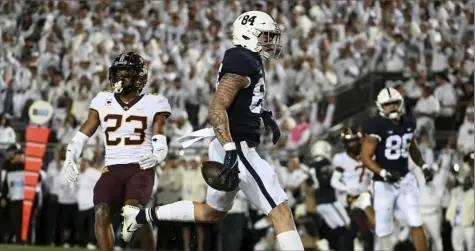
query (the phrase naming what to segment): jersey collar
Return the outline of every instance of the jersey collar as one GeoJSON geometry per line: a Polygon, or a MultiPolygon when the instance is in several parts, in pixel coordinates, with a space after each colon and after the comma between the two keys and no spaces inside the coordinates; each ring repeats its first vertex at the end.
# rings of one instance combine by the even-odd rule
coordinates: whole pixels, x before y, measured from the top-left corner
{"type": "Polygon", "coordinates": [[[119,94],[114,94],[114,96],[116,100],[125,111],[129,110],[130,108],[141,100],[144,95],[143,94],[141,95],[136,96],[134,99],[127,103],[121,100],[119,96],[119,94]]]}

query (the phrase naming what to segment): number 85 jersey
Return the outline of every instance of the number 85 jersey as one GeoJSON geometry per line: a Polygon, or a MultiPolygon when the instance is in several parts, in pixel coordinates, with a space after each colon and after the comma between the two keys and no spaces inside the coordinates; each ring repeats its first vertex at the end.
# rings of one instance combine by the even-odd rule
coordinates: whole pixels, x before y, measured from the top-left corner
{"type": "MultiPolygon", "coordinates": [[[[378,139],[378,143],[375,155],[375,160],[380,166],[380,167],[389,171],[396,172],[403,177],[409,172],[408,164],[409,150],[412,140],[414,131],[416,127],[414,122],[410,116],[406,115],[402,117],[399,124],[396,124],[389,119],[382,117],[378,115],[368,120],[365,124],[363,130],[366,135],[374,137],[378,139]]],[[[382,180],[382,178],[378,175],[374,175],[374,180],[382,180]]]]}
{"type": "Polygon", "coordinates": [[[133,100],[127,103],[123,102],[118,95],[111,92],[104,91],[97,94],[91,102],[90,108],[98,112],[102,134],[105,144],[105,165],[107,166],[119,164],[138,163],[140,155],[145,152],[152,152],[152,126],[155,115],[159,113],[165,113],[167,117],[171,114],[171,109],[167,99],[163,95],[143,94],[138,96],[133,100]]]}

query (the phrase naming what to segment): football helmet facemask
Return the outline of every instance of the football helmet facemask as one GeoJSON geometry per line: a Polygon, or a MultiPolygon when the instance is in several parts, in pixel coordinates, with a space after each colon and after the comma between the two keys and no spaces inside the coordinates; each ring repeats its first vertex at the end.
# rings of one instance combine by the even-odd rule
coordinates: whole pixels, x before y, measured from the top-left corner
{"type": "Polygon", "coordinates": [[[340,136],[341,140],[345,147],[347,152],[351,153],[355,155],[359,155],[361,151],[361,148],[362,144],[361,145],[362,134],[361,132],[352,127],[348,127],[350,128],[346,128],[341,132],[340,136]]]}
{"type": "Polygon", "coordinates": [[[393,88],[388,87],[381,90],[377,96],[376,105],[378,109],[381,116],[390,119],[398,119],[405,114],[404,101],[403,97],[397,90],[393,88]],[[391,104],[399,104],[396,108],[390,110],[386,110],[384,107],[391,104]]]}
{"type": "Polygon", "coordinates": [[[279,27],[275,20],[271,16],[264,12],[260,11],[249,11],[242,14],[234,21],[232,33],[233,38],[232,43],[236,46],[241,46],[255,52],[259,53],[264,60],[267,60],[271,58],[278,58],[282,50],[282,46],[280,44],[280,40],[281,32],[279,27]]]}
{"type": "Polygon", "coordinates": [[[125,94],[129,93],[134,90],[136,90],[140,93],[147,81],[148,75],[147,65],[142,57],[136,53],[131,52],[120,54],[114,61],[109,69],[109,80],[113,89],[114,93],[118,93],[125,94]]]}

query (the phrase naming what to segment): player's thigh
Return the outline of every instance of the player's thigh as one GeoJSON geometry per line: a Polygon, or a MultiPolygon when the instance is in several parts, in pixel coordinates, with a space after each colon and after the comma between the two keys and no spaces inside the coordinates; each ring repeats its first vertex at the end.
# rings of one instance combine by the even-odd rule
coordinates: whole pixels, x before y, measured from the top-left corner
{"type": "Polygon", "coordinates": [[[398,191],[398,189],[394,185],[384,182],[380,181],[376,181],[373,183],[374,189],[373,201],[373,205],[375,216],[375,229],[376,233],[379,237],[383,237],[388,235],[392,232],[393,224],[392,225],[393,217],[394,205],[398,191]]]}
{"type": "Polygon", "coordinates": [[[93,192],[93,201],[95,206],[102,203],[106,204],[109,208],[111,215],[113,215],[119,211],[122,205],[125,190],[122,181],[114,168],[105,167],[99,179],[96,183],[93,192]]]}
{"type": "Polygon", "coordinates": [[[338,207],[338,203],[327,203],[323,204],[317,205],[317,211],[328,226],[329,228],[334,229],[338,227],[342,227],[348,224],[350,220],[348,216],[345,211],[338,207]]]}
{"type": "Polygon", "coordinates": [[[396,201],[397,206],[402,213],[409,226],[413,227],[417,227],[422,226],[422,219],[420,210],[419,197],[419,191],[415,177],[412,173],[408,173],[403,179],[401,183],[400,190],[398,197],[396,201]]]}
{"type": "Polygon", "coordinates": [[[128,200],[137,200],[143,206],[147,205],[151,198],[152,198],[152,194],[155,176],[154,169],[150,169],[142,170],[138,165],[134,164],[129,168],[133,169],[133,174],[126,180],[125,185],[125,195],[123,199],[123,203],[128,200]]]}
{"type": "Polygon", "coordinates": [[[254,148],[248,148],[246,142],[242,142],[237,146],[239,157],[240,181],[239,187],[254,206],[267,215],[269,214],[271,210],[288,199],[286,194],[279,183],[277,175],[275,171],[268,162],[261,158],[255,150],[254,148]]]}

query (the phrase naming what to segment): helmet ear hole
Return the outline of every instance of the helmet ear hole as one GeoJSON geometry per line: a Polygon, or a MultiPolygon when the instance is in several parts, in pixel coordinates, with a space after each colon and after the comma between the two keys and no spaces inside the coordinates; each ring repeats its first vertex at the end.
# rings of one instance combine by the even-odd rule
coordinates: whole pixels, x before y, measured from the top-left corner
{"type": "Polygon", "coordinates": [[[251,39],[247,36],[243,35],[242,38],[244,38],[245,40],[249,40],[251,39]]]}

